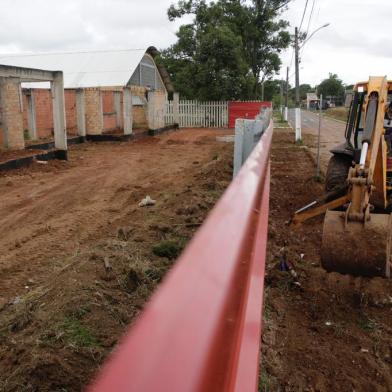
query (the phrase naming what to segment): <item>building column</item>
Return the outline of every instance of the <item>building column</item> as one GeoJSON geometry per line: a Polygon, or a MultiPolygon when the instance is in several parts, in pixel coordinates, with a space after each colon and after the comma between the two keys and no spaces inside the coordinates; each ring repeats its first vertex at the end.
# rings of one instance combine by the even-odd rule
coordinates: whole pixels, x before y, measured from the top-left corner
{"type": "Polygon", "coordinates": [[[55,145],[55,149],[66,151],[67,149],[67,138],[66,125],[65,102],[64,92],[63,73],[61,72],[57,72],[51,85],[53,108],[54,137],[55,145]]]}
{"type": "Polygon", "coordinates": [[[116,114],[116,127],[120,129],[123,128],[123,116],[121,108],[121,91],[114,91],[114,107],[116,114]]]}
{"type": "Polygon", "coordinates": [[[2,125],[4,132],[4,146],[12,150],[24,149],[25,145],[24,137],[23,116],[22,97],[19,78],[0,78],[0,106],[2,110],[2,125]]]}
{"type": "Polygon", "coordinates": [[[102,99],[101,92],[99,88],[85,88],[84,92],[85,114],[86,130],[87,135],[101,135],[103,131],[103,116],[102,99]]]}
{"type": "Polygon", "coordinates": [[[77,90],[76,91],[76,107],[77,123],[77,127],[78,135],[84,137],[86,136],[86,129],[85,108],[85,98],[84,91],[83,89],[79,89],[77,90]]]}
{"type": "Polygon", "coordinates": [[[179,103],[179,93],[174,93],[173,96],[173,111],[174,123],[179,125],[180,121],[179,103]]]}
{"type": "Polygon", "coordinates": [[[132,95],[130,86],[123,89],[123,110],[124,120],[123,118],[124,126],[124,134],[127,135],[132,134],[133,129],[132,128],[133,124],[132,105],[132,95]]]}
{"type": "Polygon", "coordinates": [[[35,99],[33,90],[30,90],[26,97],[27,97],[28,113],[28,126],[29,136],[31,140],[36,140],[38,139],[36,123],[36,122],[35,99]]]}

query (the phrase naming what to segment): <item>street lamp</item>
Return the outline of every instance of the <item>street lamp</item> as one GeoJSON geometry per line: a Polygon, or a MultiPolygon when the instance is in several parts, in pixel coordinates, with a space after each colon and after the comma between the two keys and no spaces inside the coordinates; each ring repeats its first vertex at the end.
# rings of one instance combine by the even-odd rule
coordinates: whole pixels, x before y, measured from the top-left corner
{"type": "Polygon", "coordinates": [[[296,97],[295,120],[295,141],[301,141],[301,115],[300,104],[299,81],[299,49],[303,47],[317,32],[324,28],[329,26],[331,23],[327,23],[313,31],[310,35],[303,43],[300,48],[299,44],[298,27],[295,28],[295,73],[296,97]]]}
{"type": "Polygon", "coordinates": [[[307,38],[305,40],[301,46],[300,48],[303,48],[304,45],[319,31],[324,28],[328,27],[330,24],[331,23],[327,23],[321,26],[311,33],[311,35],[307,38]]]}

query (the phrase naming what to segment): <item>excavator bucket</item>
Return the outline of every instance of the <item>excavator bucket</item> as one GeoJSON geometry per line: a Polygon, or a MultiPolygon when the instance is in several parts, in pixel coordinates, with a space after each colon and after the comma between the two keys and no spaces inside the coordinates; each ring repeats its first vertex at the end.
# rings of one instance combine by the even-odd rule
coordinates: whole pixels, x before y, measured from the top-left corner
{"type": "Polygon", "coordinates": [[[351,221],[346,222],[344,212],[332,211],[327,211],[324,222],[321,255],[321,263],[323,268],[330,272],[334,271],[345,274],[349,274],[359,276],[372,276],[390,277],[391,241],[391,215],[387,214],[370,214],[370,220],[365,221],[367,223],[351,221]]]}

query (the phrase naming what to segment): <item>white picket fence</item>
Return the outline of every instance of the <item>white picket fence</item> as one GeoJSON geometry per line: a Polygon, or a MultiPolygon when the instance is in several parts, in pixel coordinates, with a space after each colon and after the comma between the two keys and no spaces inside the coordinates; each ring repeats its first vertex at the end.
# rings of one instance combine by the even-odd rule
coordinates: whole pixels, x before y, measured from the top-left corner
{"type": "MultiPolygon", "coordinates": [[[[201,102],[194,100],[181,100],[179,103],[179,127],[210,127],[221,128],[228,127],[228,102],[219,101],[201,102]]],[[[174,105],[174,101],[166,101],[165,122],[167,125],[175,123],[174,105]]]]}

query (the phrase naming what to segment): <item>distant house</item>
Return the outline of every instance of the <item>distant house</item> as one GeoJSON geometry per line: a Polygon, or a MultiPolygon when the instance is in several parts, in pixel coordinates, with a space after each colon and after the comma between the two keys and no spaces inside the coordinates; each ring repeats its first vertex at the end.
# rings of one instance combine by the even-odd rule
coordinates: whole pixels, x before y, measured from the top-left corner
{"type": "Polygon", "coordinates": [[[319,99],[316,93],[307,93],[306,104],[306,106],[308,110],[313,109],[317,109],[319,104],[319,99]]]}

